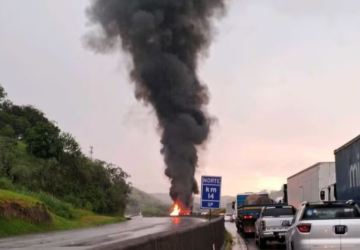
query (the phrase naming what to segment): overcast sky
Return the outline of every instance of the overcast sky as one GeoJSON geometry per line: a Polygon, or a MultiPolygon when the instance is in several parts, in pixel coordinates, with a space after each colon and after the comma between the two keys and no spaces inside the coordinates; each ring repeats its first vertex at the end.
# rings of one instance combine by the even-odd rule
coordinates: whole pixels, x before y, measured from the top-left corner
{"type": "MultiPolygon", "coordinates": [[[[262,189],[279,189],[289,176],[319,161],[334,161],[333,150],[340,146],[360,133],[359,95],[360,91],[360,1],[352,0],[312,0],[231,0],[226,17],[216,23],[217,34],[206,58],[202,60],[199,74],[203,82],[209,86],[211,97],[209,112],[217,118],[210,141],[202,152],[197,178],[204,174],[223,176],[223,194],[234,194],[247,191],[258,191],[262,189]]],[[[160,153],[159,136],[156,131],[156,119],[151,108],[138,103],[134,98],[133,87],[128,76],[129,61],[125,54],[104,55],[96,54],[84,48],[81,37],[92,28],[87,25],[85,11],[89,0],[0,0],[0,82],[5,88],[11,100],[18,104],[31,104],[40,109],[63,130],[72,133],[81,144],[84,152],[88,153],[90,144],[94,146],[94,157],[118,164],[131,174],[131,183],[148,192],[167,192],[170,184],[163,174],[164,166],[160,153]]]]}

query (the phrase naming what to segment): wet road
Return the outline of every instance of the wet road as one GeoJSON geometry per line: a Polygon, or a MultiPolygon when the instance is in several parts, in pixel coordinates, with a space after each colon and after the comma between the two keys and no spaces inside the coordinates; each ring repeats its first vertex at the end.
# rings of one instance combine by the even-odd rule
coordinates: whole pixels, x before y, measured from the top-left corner
{"type": "Polygon", "coordinates": [[[204,220],[196,218],[150,218],[134,217],[132,220],[122,223],[103,226],[94,228],[59,232],[23,236],[0,239],[0,249],[17,250],[80,250],[91,249],[95,247],[105,248],[109,244],[120,243],[124,241],[152,234],[194,226],[194,224],[204,223],[204,220]]]}
{"type": "MultiPolygon", "coordinates": [[[[268,243],[266,247],[264,248],[261,249],[263,250],[282,250],[286,249],[285,244],[275,243],[268,243]]],[[[254,238],[247,238],[249,239],[245,239],[245,241],[248,247],[247,249],[250,250],[256,250],[260,249],[256,244],[254,238]]]]}
{"type": "MultiPolygon", "coordinates": [[[[249,237],[245,238],[238,234],[236,228],[235,223],[226,222],[225,225],[226,229],[234,236],[235,245],[233,246],[233,250],[259,250],[258,246],[256,245],[255,240],[253,237],[249,237]]],[[[280,244],[273,242],[275,243],[269,242],[271,243],[268,243],[267,247],[262,249],[263,250],[285,250],[286,248],[284,244],[280,244]]]]}

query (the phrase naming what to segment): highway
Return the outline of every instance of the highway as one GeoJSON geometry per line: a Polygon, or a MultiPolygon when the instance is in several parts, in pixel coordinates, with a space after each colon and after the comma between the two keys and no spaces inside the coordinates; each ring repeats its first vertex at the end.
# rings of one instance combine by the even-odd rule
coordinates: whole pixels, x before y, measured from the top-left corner
{"type": "MultiPolygon", "coordinates": [[[[226,222],[225,225],[226,229],[232,234],[234,238],[235,244],[233,247],[233,250],[259,250],[259,249],[255,242],[255,239],[252,237],[245,238],[238,234],[236,228],[235,223],[226,222]]],[[[279,250],[286,249],[285,244],[269,243],[266,248],[261,249],[264,250],[279,250]]]]}
{"type": "Polygon", "coordinates": [[[177,230],[205,222],[205,220],[194,218],[150,218],[134,217],[133,219],[122,223],[115,224],[97,227],[96,228],[75,230],[22,236],[0,239],[0,249],[15,250],[84,250],[96,248],[99,249],[106,249],[106,245],[118,243],[144,236],[171,230],[177,230]]]}

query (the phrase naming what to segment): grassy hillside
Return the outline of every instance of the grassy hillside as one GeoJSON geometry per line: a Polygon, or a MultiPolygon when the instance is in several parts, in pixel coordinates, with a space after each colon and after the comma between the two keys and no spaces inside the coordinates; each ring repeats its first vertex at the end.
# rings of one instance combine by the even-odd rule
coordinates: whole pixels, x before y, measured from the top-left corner
{"type": "Polygon", "coordinates": [[[54,195],[78,207],[86,208],[101,213],[115,213],[122,214],[125,206],[128,187],[126,182],[127,174],[117,167],[101,161],[91,160],[81,156],[77,158],[74,156],[68,156],[59,161],[53,158],[49,159],[45,159],[35,156],[28,151],[26,143],[21,140],[5,137],[0,135],[0,188],[9,189],[24,189],[36,192],[43,191],[54,195]]]}
{"type": "Polygon", "coordinates": [[[0,179],[6,180],[1,183],[12,185],[18,190],[29,190],[35,192],[46,192],[79,208],[85,208],[101,214],[113,214],[122,215],[125,209],[130,187],[127,180],[129,175],[120,167],[105,161],[87,157],[82,151],[80,145],[74,136],[60,129],[56,122],[49,120],[43,112],[30,105],[17,105],[7,98],[6,92],[0,84],[0,179]]]}
{"type": "Polygon", "coordinates": [[[70,133],[62,131],[54,121],[49,120],[43,112],[30,105],[17,105],[7,98],[6,92],[0,84],[0,236],[83,227],[119,221],[123,216],[130,190],[130,186],[127,180],[129,176],[121,167],[104,161],[87,157],[82,151],[80,145],[70,133]]]}
{"type": "Polygon", "coordinates": [[[124,219],[120,217],[102,216],[86,210],[80,209],[76,209],[70,205],[44,193],[32,194],[24,194],[6,190],[0,189],[0,237],[23,234],[41,232],[79,228],[99,225],[123,221],[124,219]]]}
{"type": "Polygon", "coordinates": [[[152,195],[135,188],[132,188],[130,196],[128,202],[126,213],[132,215],[136,215],[140,213],[140,212],[145,216],[166,216],[169,214],[169,210],[170,204],[167,204],[158,199],[152,195]]]}

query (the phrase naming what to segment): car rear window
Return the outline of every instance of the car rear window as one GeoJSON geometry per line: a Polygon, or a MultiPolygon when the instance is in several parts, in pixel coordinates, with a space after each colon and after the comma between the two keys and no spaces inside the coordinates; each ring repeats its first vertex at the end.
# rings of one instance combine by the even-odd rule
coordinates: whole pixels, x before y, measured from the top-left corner
{"type": "Polygon", "coordinates": [[[360,214],[357,208],[353,206],[318,206],[312,207],[310,206],[305,209],[303,216],[303,220],[320,220],[325,219],[323,220],[330,219],[349,219],[360,218],[360,214]]]}
{"type": "Polygon", "coordinates": [[[263,215],[264,216],[278,217],[285,216],[291,216],[295,214],[295,210],[291,207],[268,207],[264,210],[263,215]]]}
{"type": "Polygon", "coordinates": [[[256,208],[252,209],[249,209],[241,210],[239,214],[243,215],[247,215],[258,216],[260,214],[261,210],[260,208],[256,208]]]}

